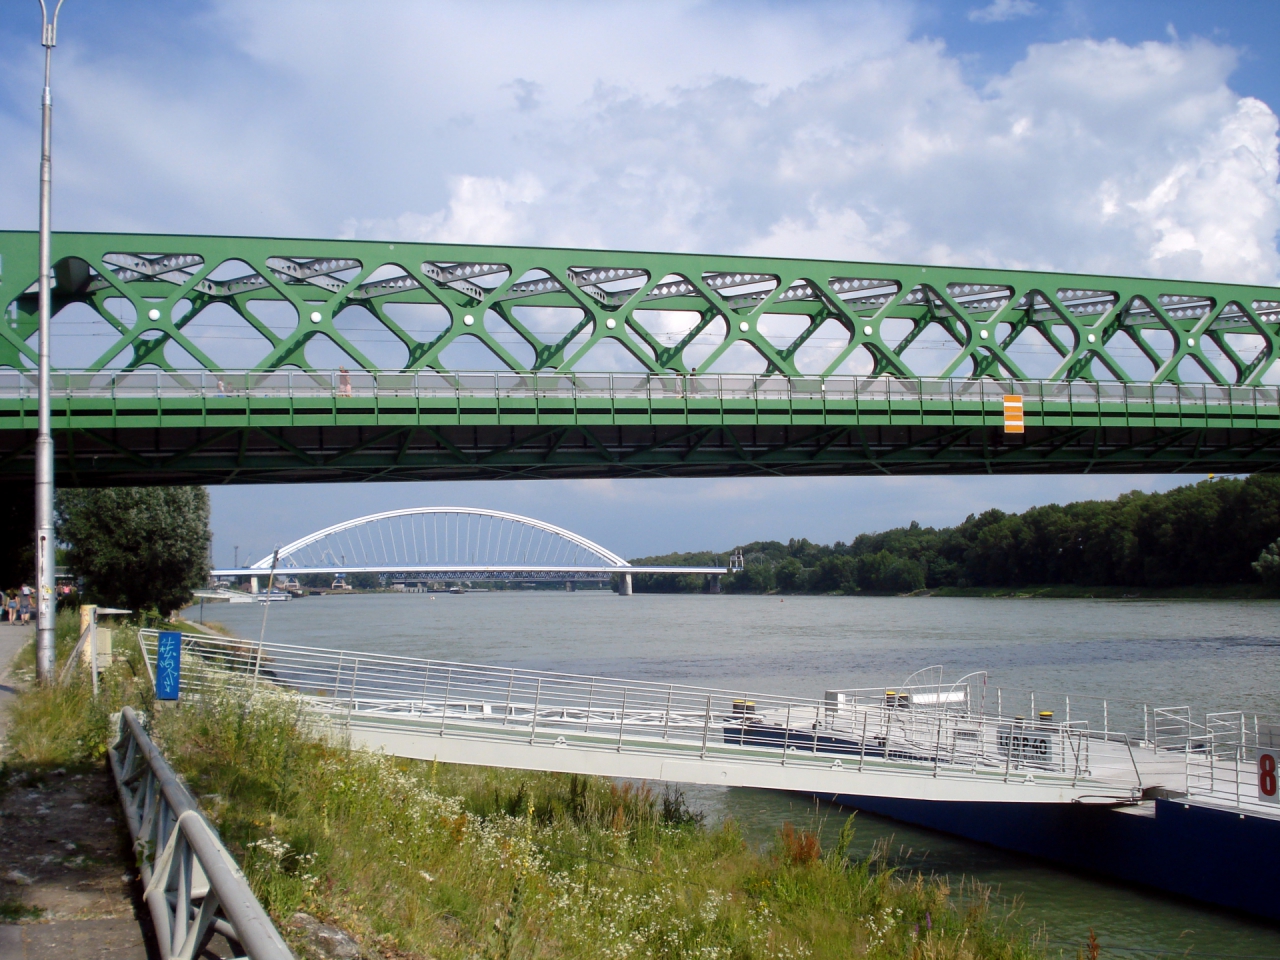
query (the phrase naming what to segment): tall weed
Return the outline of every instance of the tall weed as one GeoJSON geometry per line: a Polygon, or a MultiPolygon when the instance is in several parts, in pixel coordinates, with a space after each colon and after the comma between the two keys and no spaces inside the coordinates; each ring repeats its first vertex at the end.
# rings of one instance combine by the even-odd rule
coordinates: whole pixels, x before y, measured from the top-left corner
{"type": "Polygon", "coordinates": [[[225,688],[154,714],[153,731],[241,860],[257,894],[279,920],[301,909],[345,926],[374,951],[443,958],[699,958],[705,960],[840,958],[851,956],[1018,960],[1038,955],[1038,948],[994,911],[982,887],[957,900],[944,880],[897,876],[880,855],[854,863],[846,855],[854,830],[852,817],[825,856],[813,834],[786,824],[771,853],[751,851],[732,822],[707,829],[676,792],[596,778],[405,761],[348,750],[287,696],[225,688]]]}

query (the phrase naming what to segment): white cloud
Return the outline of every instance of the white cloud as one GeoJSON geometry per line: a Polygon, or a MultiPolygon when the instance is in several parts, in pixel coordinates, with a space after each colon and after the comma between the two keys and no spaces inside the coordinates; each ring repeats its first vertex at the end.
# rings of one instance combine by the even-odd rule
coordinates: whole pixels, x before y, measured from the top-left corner
{"type": "Polygon", "coordinates": [[[496,244],[514,244],[529,241],[533,231],[529,218],[530,206],[545,197],[546,192],[538,178],[524,172],[509,180],[497,177],[462,176],[451,179],[449,203],[446,208],[429,215],[405,213],[393,219],[349,219],[341,233],[342,237],[375,236],[381,238],[420,242],[496,244]]]}
{"type": "MultiPolygon", "coordinates": [[[[912,39],[908,7],[870,3],[793,8],[689,2],[541,5],[536,14],[513,0],[489,4],[481,21],[471,4],[385,2],[374,17],[355,17],[337,0],[262,4],[225,0],[202,26],[213,33],[204,52],[166,61],[90,51],[69,32],[59,49],[56,214],[60,228],[322,235],[707,251],[1009,266],[1272,282],[1278,277],[1277,119],[1270,107],[1232,92],[1233,50],[1207,42],[1141,44],[1080,40],[1034,46],[1011,69],[976,89],[942,42],[912,39]]],[[[29,165],[33,126],[0,114],[0,164],[19,171],[29,165]]],[[[34,177],[0,182],[0,216],[13,225],[30,224],[34,210],[34,177]]],[[[14,90],[34,77],[35,60],[0,81],[14,90]]]]}
{"type": "Polygon", "coordinates": [[[970,21],[982,23],[1003,22],[1009,20],[1034,14],[1038,9],[1035,3],[1030,0],[993,0],[988,6],[971,10],[968,15],[970,21]]]}

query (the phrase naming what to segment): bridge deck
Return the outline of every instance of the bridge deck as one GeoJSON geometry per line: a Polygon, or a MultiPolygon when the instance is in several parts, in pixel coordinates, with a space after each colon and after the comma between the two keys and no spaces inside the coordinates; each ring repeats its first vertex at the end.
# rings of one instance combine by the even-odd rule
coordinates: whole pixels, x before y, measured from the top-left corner
{"type": "MultiPolygon", "coordinates": [[[[355,745],[406,757],[539,770],[850,795],[1017,803],[1130,802],[1148,788],[1183,789],[1181,756],[1119,733],[1090,730],[1086,722],[1031,721],[988,714],[967,701],[905,707],[902,700],[871,702],[830,694],[822,700],[769,696],[678,685],[600,678],[184,635],[183,681],[188,692],[198,694],[206,685],[230,682],[299,694],[320,721],[355,745]]],[[[148,651],[155,649],[155,632],[143,631],[148,651]]]]}
{"type": "MultiPolygon", "coordinates": [[[[573,375],[360,373],[341,381],[335,372],[220,373],[139,372],[60,373],[54,377],[53,418],[60,485],[248,482],[313,480],[556,477],[883,474],[895,473],[1250,472],[1280,465],[1280,387],[1269,386],[827,377],[573,375]],[[1005,432],[1004,399],[1008,394],[1023,397],[1025,433],[1005,432]]],[[[32,472],[36,413],[34,375],[0,370],[0,476],[25,477],[32,472]]]]}

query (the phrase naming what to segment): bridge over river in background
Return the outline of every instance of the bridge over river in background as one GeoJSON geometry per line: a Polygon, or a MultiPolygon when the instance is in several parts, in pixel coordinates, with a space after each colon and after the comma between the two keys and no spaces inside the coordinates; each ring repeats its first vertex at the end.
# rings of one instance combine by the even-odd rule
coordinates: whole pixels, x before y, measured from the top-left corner
{"type": "MultiPolygon", "coordinates": [[[[888,474],[1253,471],[1280,466],[1280,288],[988,269],[729,256],[352,241],[157,235],[58,233],[53,238],[52,400],[58,483],[63,486],[397,479],[888,474]]],[[[36,412],[36,234],[0,231],[0,478],[19,481],[32,475],[36,412]]]]}
{"type": "Polygon", "coordinates": [[[222,578],[250,578],[256,595],[259,578],[321,574],[337,577],[358,573],[373,573],[401,583],[472,581],[576,582],[618,580],[619,593],[631,595],[632,575],[649,573],[711,576],[711,592],[719,592],[719,576],[740,568],[741,556],[732,557],[729,566],[634,566],[607,549],[575,533],[532,518],[479,508],[447,507],[417,507],[374,514],[338,523],[293,541],[248,567],[214,569],[211,575],[222,578]]]}

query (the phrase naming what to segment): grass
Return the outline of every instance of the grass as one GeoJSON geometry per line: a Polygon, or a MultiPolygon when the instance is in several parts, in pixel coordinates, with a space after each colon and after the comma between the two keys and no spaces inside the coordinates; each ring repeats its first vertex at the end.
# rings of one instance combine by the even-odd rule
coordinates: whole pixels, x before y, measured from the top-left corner
{"type": "Polygon", "coordinates": [[[18,900],[12,899],[0,899],[0,924],[12,924],[19,923],[25,920],[37,920],[44,914],[41,908],[27,905],[18,900]]]}
{"type": "Polygon", "coordinates": [[[7,764],[81,763],[101,757],[111,712],[127,702],[146,711],[152,732],[237,857],[259,898],[283,929],[299,909],[349,930],[369,951],[396,957],[621,960],[640,958],[719,960],[890,957],[1018,960],[1042,955],[1042,948],[976,884],[952,888],[945,879],[900,875],[888,866],[882,850],[858,862],[845,856],[857,822],[850,817],[837,841],[824,851],[814,833],[787,823],[765,851],[750,848],[733,822],[707,828],[677,793],[601,779],[406,761],[347,750],[284,695],[221,688],[177,706],[151,703],[133,652],[107,670],[96,704],[83,685],[24,693],[14,711],[7,764]]]}
{"type": "MultiPolygon", "coordinates": [[[[113,639],[115,662],[101,674],[99,698],[92,698],[90,679],[83,670],[75,669],[66,685],[39,686],[34,683],[35,665],[34,643],[28,644],[14,660],[12,678],[29,688],[10,705],[10,721],[4,766],[36,773],[45,768],[98,762],[104,757],[110,731],[110,716],[126,703],[146,711],[152,702],[150,686],[137,643],[136,626],[116,627],[113,639]]],[[[58,613],[55,635],[58,672],[74,650],[79,636],[79,616],[72,610],[58,613]]]]}

